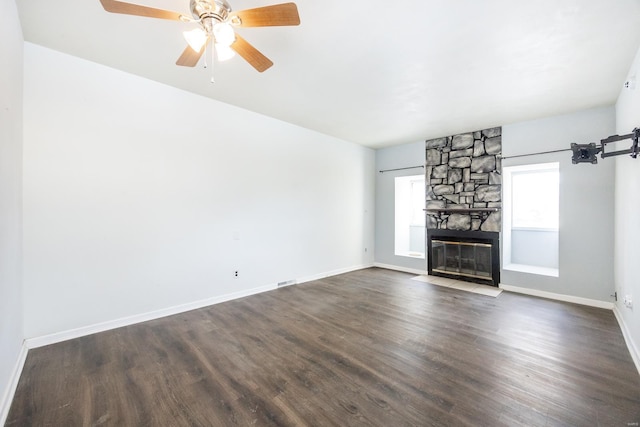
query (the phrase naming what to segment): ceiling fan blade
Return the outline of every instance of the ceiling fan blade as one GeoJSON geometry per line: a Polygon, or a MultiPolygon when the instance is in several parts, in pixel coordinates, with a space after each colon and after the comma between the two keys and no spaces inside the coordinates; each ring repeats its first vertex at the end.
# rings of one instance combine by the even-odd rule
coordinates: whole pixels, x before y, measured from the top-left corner
{"type": "Polygon", "coordinates": [[[107,12],[140,16],[172,20],[180,20],[184,19],[182,14],[176,12],[160,9],[129,3],[113,0],[100,0],[103,7],[107,12]]]}
{"type": "Polygon", "coordinates": [[[262,72],[269,68],[273,65],[273,62],[270,60],[244,39],[237,34],[236,35],[236,40],[230,47],[243,58],[259,72],[262,72]]]}
{"type": "Polygon", "coordinates": [[[207,42],[202,47],[198,53],[188,45],[183,52],[176,62],[176,65],[191,67],[195,67],[204,53],[207,42]]]}
{"type": "Polygon", "coordinates": [[[301,24],[296,4],[294,3],[284,3],[275,5],[251,9],[244,10],[236,12],[232,12],[231,22],[235,24],[234,17],[238,17],[241,21],[236,26],[243,27],[283,26],[292,26],[301,24]]]}

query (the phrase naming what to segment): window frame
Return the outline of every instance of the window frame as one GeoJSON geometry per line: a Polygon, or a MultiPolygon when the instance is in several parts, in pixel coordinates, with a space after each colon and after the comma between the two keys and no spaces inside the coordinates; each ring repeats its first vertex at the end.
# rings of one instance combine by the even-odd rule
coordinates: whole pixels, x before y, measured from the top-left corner
{"type": "MultiPolygon", "coordinates": [[[[537,265],[523,264],[516,264],[511,262],[512,256],[512,231],[556,232],[559,236],[560,230],[560,202],[559,198],[561,186],[560,166],[559,162],[542,163],[508,166],[504,166],[502,171],[503,177],[503,234],[502,238],[503,242],[502,248],[503,254],[503,269],[547,276],[559,277],[559,255],[556,263],[556,267],[545,267],[537,265]],[[543,171],[555,171],[558,175],[558,200],[557,204],[558,228],[540,227],[513,227],[513,176],[525,173],[539,173],[543,171]]],[[[557,244],[559,245],[559,237],[557,244]]]]}
{"type": "Polygon", "coordinates": [[[423,227],[425,238],[423,239],[426,246],[426,216],[423,209],[426,205],[426,176],[424,175],[412,175],[398,176],[394,177],[394,255],[412,258],[426,259],[426,248],[421,252],[411,251],[411,227],[423,227]],[[421,182],[422,194],[422,202],[419,214],[414,204],[413,190],[415,182],[421,182]],[[407,234],[403,237],[399,234],[399,222],[402,221],[402,225],[408,229],[403,231],[407,234]],[[399,198],[403,197],[408,206],[403,209],[399,206],[399,198]],[[401,220],[399,218],[399,212],[404,210],[407,216],[401,220]],[[423,220],[419,223],[415,222],[416,216],[420,216],[423,220]],[[407,244],[400,244],[403,242],[407,244]],[[403,189],[398,187],[404,187],[403,189]]]}

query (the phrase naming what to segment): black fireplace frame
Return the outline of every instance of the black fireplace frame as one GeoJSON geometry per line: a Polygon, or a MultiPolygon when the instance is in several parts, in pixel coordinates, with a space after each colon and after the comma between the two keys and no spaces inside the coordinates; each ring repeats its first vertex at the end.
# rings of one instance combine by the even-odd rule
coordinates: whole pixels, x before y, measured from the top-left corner
{"type": "Polygon", "coordinates": [[[427,229],[427,244],[428,274],[431,275],[490,285],[498,287],[500,282],[500,250],[499,241],[500,234],[497,232],[473,231],[464,231],[440,229],[427,229]],[[476,279],[455,274],[449,274],[436,271],[434,272],[432,266],[432,239],[446,238],[452,241],[458,242],[481,243],[486,243],[491,244],[492,272],[491,280],[476,279]]]}

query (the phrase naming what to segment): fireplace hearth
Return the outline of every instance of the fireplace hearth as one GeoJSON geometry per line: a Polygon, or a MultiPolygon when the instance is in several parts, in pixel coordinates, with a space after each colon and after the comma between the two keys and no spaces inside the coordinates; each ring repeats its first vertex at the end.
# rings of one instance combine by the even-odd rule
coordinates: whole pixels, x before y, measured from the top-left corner
{"type": "Polygon", "coordinates": [[[487,285],[498,286],[500,281],[499,239],[499,233],[495,232],[440,230],[427,230],[428,274],[470,281],[487,285]]]}

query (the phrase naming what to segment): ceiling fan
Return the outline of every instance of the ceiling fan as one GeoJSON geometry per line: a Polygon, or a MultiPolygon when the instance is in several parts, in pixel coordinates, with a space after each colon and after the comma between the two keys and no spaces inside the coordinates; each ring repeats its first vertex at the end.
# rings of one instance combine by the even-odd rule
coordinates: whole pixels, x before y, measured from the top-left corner
{"type": "Polygon", "coordinates": [[[295,3],[285,3],[233,12],[226,0],[190,0],[190,7],[193,18],[184,15],[176,12],[113,0],[100,0],[104,9],[108,12],[171,20],[199,23],[200,27],[184,33],[185,38],[189,44],[177,60],[176,65],[193,67],[197,64],[202,56],[209,41],[213,42],[220,61],[226,59],[237,53],[258,71],[262,72],[271,67],[274,63],[235,32],[234,27],[292,26],[301,24],[295,3]]]}

